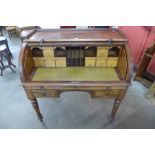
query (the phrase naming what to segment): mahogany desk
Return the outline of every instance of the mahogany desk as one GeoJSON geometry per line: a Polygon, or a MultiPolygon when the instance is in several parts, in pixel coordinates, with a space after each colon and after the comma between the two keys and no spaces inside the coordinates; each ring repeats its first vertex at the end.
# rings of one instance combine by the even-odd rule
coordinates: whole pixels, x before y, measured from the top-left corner
{"type": "Polygon", "coordinates": [[[111,115],[111,119],[113,120],[120,104],[125,95],[126,91],[130,84],[131,80],[131,72],[130,53],[127,40],[118,30],[104,29],[53,29],[49,30],[45,29],[36,29],[28,35],[24,41],[20,52],[19,61],[19,66],[20,76],[21,82],[25,90],[26,94],[28,98],[31,102],[34,109],[35,110],[39,120],[42,121],[43,117],[41,113],[37,102],[37,98],[59,97],[61,93],[68,91],[83,91],[88,92],[92,97],[114,98],[115,100],[112,110],[111,115]]]}

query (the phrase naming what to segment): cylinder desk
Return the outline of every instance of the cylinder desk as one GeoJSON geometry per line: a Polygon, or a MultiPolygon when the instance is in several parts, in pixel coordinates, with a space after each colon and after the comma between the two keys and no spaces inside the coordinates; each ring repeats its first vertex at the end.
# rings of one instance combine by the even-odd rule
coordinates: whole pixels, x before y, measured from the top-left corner
{"type": "Polygon", "coordinates": [[[127,40],[122,33],[117,30],[109,29],[35,29],[28,34],[22,45],[19,58],[19,69],[21,82],[26,93],[27,97],[30,101],[40,121],[43,121],[43,116],[40,111],[37,101],[37,98],[59,97],[61,93],[68,91],[81,91],[88,92],[92,98],[100,97],[107,98],[114,98],[114,103],[110,117],[111,120],[113,120],[121,102],[124,97],[129,86],[131,81],[131,72],[130,53],[127,40]]]}

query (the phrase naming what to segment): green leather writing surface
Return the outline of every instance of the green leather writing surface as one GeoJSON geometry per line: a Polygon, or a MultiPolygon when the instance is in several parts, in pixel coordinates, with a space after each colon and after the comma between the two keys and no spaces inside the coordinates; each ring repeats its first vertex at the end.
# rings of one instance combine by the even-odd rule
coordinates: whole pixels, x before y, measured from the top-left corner
{"type": "Polygon", "coordinates": [[[91,67],[93,68],[89,67],[64,67],[59,68],[37,68],[37,69],[32,78],[32,81],[119,81],[119,79],[116,72],[114,68],[95,67],[97,68],[91,67]]]}

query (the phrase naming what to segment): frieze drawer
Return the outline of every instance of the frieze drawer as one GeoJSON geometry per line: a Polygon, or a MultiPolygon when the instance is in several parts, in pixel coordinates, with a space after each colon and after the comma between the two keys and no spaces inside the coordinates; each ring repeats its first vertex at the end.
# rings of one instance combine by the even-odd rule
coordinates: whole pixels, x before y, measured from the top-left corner
{"type": "Polygon", "coordinates": [[[115,90],[115,89],[111,90],[95,90],[94,93],[94,97],[108,97],[106,98],[110,97],[108,98],[112,97],[116,97],[119,93],[120,90],[118,89],[115,90]]]}
{"type": "Polygon", "coordinates": [[[52,90],[32,90],[32,92],[34,96],[39,98],[40,96],[40,98],[43,97],[58,97],[58,91],[52,90]]]}

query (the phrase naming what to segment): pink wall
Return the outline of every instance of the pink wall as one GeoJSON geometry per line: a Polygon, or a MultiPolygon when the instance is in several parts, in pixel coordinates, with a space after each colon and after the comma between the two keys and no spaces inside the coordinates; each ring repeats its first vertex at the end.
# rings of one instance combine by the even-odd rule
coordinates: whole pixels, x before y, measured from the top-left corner
{"type": "MultiPolygon", "coordinates": [[[[129,45],[130,46],[133,59],[134,63],[137,65],[139,65],[143,56],[143,55],[147,48],[151,47],[151,46],[155,41],[155,26],[120,26],[119,28],[124,34],[128,39],[129,45]]],[[[155,74],[155,61],[154,61],[149,65],[148,70],[151,72],[155,74]]]]}

